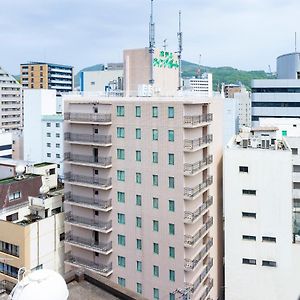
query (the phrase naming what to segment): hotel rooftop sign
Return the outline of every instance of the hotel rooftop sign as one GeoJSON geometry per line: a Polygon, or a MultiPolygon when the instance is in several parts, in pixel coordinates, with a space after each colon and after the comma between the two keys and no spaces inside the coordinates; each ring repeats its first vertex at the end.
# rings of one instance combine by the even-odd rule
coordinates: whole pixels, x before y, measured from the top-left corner
{"type": "Polygon", "coordinates": [[[171,52],[164,51],[160,51],[159,54],[159,56],[154,58],[153,61],[153,65],[154,67],[174,69],[178,69],[179,68],[179,64],[178,60],[174,60],[173,53],[171,52]]]}

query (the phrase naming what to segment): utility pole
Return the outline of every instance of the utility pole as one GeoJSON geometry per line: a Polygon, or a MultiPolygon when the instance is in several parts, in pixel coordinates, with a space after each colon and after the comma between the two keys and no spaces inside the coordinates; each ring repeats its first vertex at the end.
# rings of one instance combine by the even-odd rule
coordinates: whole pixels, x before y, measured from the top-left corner
{"type": "Polygon", "coordinates": [[[181,11],[179,11],[179,29],[177,34],[178,42],[178,58],[179,68],[178,66],[179,72],[179,79],[178,90],[180,90],[182,89],[181,82],[181,75],[182,69],[181,62],[181,58],[183,47],[183,34],[181,28],[181,11]]]}

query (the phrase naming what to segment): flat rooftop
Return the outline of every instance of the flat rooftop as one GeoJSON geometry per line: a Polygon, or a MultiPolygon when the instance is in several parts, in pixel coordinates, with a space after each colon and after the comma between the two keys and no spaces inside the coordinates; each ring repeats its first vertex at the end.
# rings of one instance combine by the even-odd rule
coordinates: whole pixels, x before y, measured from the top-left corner
{"type": "Polygon", "coordinates": [[[26,174],[25,173],[24,178],[20,179],[16,179],[16,177],[7,177],[9,178],[0,179],[0,184],[12,184],[10,183],[25,181],[31,179],[35,177],[41,177],[41,175],[30,174],[26,174]]]}

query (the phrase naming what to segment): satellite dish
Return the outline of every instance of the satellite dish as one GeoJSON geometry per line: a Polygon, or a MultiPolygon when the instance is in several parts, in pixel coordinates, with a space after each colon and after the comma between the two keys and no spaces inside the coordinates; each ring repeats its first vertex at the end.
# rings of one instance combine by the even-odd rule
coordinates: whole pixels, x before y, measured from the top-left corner
{"type": "Polygon", "coordinates": [[[42,270],[37,270],[30,273],[21,280],[17,284],[13,290],[10,295],[10,299],[15,300],[42,300],[67,300],[69,293],[66,282],[61,275],[56,272],[52,270],[44,269],[40,269],[42,270]]]}
{"type": "Polygon", "coordinates": [[[20,164],[21,165],[17,165],[15,169],[16,175],[16,180],[20,180],[24,178],[24,175],[23,175],[25,171],[26,170],[24,165],[20,164]]]}

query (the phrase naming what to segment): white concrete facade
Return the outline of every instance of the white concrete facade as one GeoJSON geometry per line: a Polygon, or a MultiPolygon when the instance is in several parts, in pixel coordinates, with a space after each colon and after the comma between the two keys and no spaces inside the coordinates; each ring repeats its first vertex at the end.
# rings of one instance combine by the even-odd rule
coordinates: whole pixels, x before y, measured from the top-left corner
{"type": "Polygon", "coordinates": [[[213,84],[212,73],[205,73],[200,77],[202,78],[193,78],[183,79],[183,89],[186,90],[191,90],[191,91],[199,93],[199,95],[208,97],[212,97],[213,95],[213,84]]]}
{"type": "Polygon", "coordinates": [[[236,99],[237,100],[238,110],[239,124],[239,128],[246,127],[251,127],[251,101],[250,94],[244,87],[241,92],[235,93],[234,94],[234,99],[236,99]]]}

